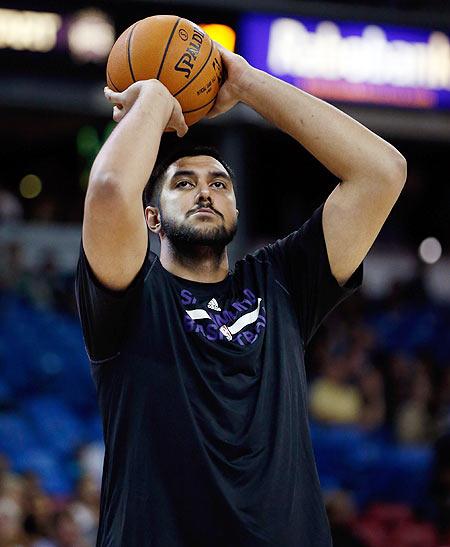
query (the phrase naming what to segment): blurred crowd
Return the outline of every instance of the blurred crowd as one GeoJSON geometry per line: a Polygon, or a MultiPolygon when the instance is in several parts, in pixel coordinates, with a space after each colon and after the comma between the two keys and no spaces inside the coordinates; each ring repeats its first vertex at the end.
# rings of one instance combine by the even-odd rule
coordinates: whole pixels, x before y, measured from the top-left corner
{"type": "MultiPolygon", "coordinates": [[[[385,446],[428,448],[433,455],[423,504],[399,504],[393,499],[377,507],[377,499],[365,499],[363,503],[345,484],[329,485],[321,473],[321,458],[318,454],[318,465],[336,547],[383,547],[394,544],[399,547],[433,547],[450,543],[450,307],[433,301],[418,278],[392,287],[390,295],[378,300],[370,300],[360,291],[329,316],[315,337],[307,354],[307,370],[310,386],[310,412],[315,448],[318,431],[326,439],[332,431],[356,431],[373,439],[381,438],[385,446]],[[408,543],[397,541],[395,534],[408,537],[414,538],[408,543]]],[[[98,516],[100,458],[97,462],[97,480],[80,470],[73,495],[52,498],[40,484],[38,475],[23,469],[19,475],[4,457],[0,462],[0,547],[86,547],[94,545],[98,516]]],[[[52,310],[64,316],[74,316],[73,273],[59,273],[51,252],[44,256],[39,267],[28,271],[23,262],[20,244],[11,242],[1,250],[3,258],[0,270],[0,293],[14,294],[20,301],[37,310],[52,310]]],[[[86,361],[79,366],[88,367],[86,361]]]]}
{"type": "Polygon", "coordinates": [[[313,343],[313,350],[310,354],[310,408],[312,418],[323,423],[354,425],[369,431],[385,428],[389,429],[395,442],[409,444],[429,444],[450,429],[450,350],[449,346],[450,322],[449,309],[433,304],[427,297],[418,280],[413,283],[394,286],[389,296],[382,301],[372,302],[359,295],[354,297],[331,316],[313,343]]]}
{"type": "Polygon", "coordinates": [[[89,547],[94,546],[98,522],[99,493],[98,484],[90,475],[84,474],[78,479],[73,496],[65,499],[58,499],[47,494],[41,486],[39,477],[34,472],[14,473],[11,469],[6,457],[0,456],[0,547],[89,547]]]}
{"type": "Polygon", "coordinates": [[[51,310],[76,314],[76,304],[73,291],[74,283],[74,272],[60,272],[57,266],[54,253],[50,246],[42,256],[38,264],[32,268],[26,268],[21,244],[13,241],[5,244],[0,249],[2,260],[0,264],[0,291],[13,292],[36,309],[51,310]]]}
{"type": "Polygon", "coordinates": [[[25,200],[21,199],[14,193],[8,189],[0,185],[0,224],[7,224],[19,223],[24,220],[32,219],[40,222],[69,221],[79,221],[79,216],[80,206],[78,202],[74,205],[67,207],[66,203],[52,195],[39,196],[39,199],[31,199],[25,200]]]}
{"type": "MultiPolygon", "coordinates": [[[[422,450],[430,450],[431,458],[423,492],[411,492],[412,503],[377,504],[377,498],[359,507],[352,492],[338,485],[326,493],[327,510],[333,532],[335,547],[401,545],[423,547],[450,544],[450,307],[431,301],[419,278],[409,282],[394,286],[387,297],[376,301],[367,299],[360,293],[347,301],[327,319],[314,339],[308,355],[307,372],[309,376],[310,415],[314,432],[317,426],[327,425],[324,435],[329,435],[331,430],[359,431],[367,438],[378,440],[384,451],[389,446],[401,453],[420,454],[422,450]]],[[[388,475],[392,451],[381,456],[381,469],[370,480],[383,482],[383,466],[388,475]]],[[[415,490],[416,483],[403,484],[406,499],[408,488],[415,490]]],[[[374,456],[366,453],[367,460],[374,456]]],[[[319,458],[319,475],[322,466],[319,458]]]]}

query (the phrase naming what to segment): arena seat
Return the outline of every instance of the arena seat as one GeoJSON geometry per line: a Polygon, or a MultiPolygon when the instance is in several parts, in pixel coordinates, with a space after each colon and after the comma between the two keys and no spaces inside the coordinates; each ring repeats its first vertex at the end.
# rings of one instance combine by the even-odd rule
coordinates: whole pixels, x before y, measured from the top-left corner
{"type": "Polygon", "coordinates": [[[363,443],[366,438],[366,434],[361,430],[355,427],[333,426],[324,426],[312,422],[310,428],[317,466],[320,476],[333,476],[339,481],[343,483],[347,483],[351,472],[349,465],[351,458],[351,454],[363,443]]]}
{"type": "Polygon", "coordinates": [[[399,504],[387,503],[383,504],[377,503],[379,504],[373,504],[366,513],[365,518],[376,521],[386,530],[392,530],[398,526],[402,526],[408,523],[413,522],[414,516],[410,507],[405,504],[399,504]]]}
{"type": "Polygon", "coordinates": [[[36,447],[39,445],[34,432],[29,423],[21,416],[13,411],[6,413],[0,413],[0,452],[4,453],[10,458],[14,460],[21,453],[30,448],[36,447]]]}
{"type": "Polygon", "coordinates": [[[414,523],[405,523],[401,526],[397,527],[393,533],[389,537],[390,541],[389,545],[397,547],[437,547],[438,543],[436,532],[431,524],[423,523],[414,523]]]}
{"type": "Polygon", "coordinates": [[[36,434],[43,446],[50,446],[57,454],[64,455],[69,455],[85,441],[85,431],[83,425],[77,417],[61,399],[51,396],[38,397],[31,398],[23,402],[22,407],[23,414],[35,428],[36,434]]]}
{"type": "Polygon", "coordinates": [[[13,400],[13,396],[12,391],[10,387],[6,381],[0,379],[0,406],[7,406],[12,404],[13,400]]]}
{"type": "Polygon", "coordinates": [[[62,465],[58,458],[53,454],[51,450],[45,450],[41,448],[25,449],[21,454],[17,455],[14,461],[14,470],[18,472],[23,472],[32,471],[38,475],[41,481],[42,487],[51,495],[66,496],[72,492],[74,484],[73,478],[71,478],[66,466],[62,465]]]}
{"type": "Polygon", "coordinates": [[[363,543],[367,547],[386,547],[391,545],[388,542],[388,537],[382,525],[377,521],[369,519],[361,520],[356,523],[353,529],[356,535],[363,543]]]}
{"type": "Polygon", "coordinates": [[[429,447],[415,446],[402,446],[385,441],[382,435],[368,433],[356,427],[326,426],[311,422],[311,432],[319,476],[330,483],[332,479],[343,488],[353,491],[357,504],[361,507],[372,501],[403,503],[419,505],[426,493],[432,461],[432,451],[429,447]]]}
{"type": "Polygon", "coordinates": [[[4,293],[0,296],[2,307],[0,318],[0,376],[6,379],[12,396],[17,399],[46,393],[61,397],[69,405],[85,417],[97,413],[95,391],[90,372],[80,328],[76,318],[52,311],[34,309],[16,297],[4,293]]]}

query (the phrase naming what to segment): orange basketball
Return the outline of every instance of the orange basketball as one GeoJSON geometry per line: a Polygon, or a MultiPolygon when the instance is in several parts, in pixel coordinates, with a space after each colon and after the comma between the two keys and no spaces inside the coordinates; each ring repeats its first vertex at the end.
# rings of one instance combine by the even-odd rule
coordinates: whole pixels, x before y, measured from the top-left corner
{"type": "Polygon", "coordinates": [[[200,27],[186,19],[170,15],[157,15],[138,21],[125,30],[119,37],[112,48],[107,63],[107,84],[112,90],[123,91],[135,81],[155,78],[159,79],[179,101],[188,126],[194,124],[207,114],[213,106],[222,81],[222,66],[220,54],[214,43],[200,27]]]}

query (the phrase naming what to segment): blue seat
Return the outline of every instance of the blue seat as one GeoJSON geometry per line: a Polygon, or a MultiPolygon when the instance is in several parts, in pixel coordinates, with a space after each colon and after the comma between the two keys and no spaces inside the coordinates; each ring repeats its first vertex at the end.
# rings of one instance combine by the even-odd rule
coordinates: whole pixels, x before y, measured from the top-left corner
{"type": "Polygon", "coordinates": [[[23,403],[22,408],[23,413],[34,426],[38,438],[44,446],[52,447],[58,455],[71,455],[85,440],[85,430],[83,425],[77,417],[63,401],[55,397],[49,396],[42,396],[29,399],[23,403]]]}
{"type": "Polygon", "coordinates": [[[340,490],[343,488],[342,484],[336,477],[328,475],[321,474],[319,477],[320,479],[321,490],[324,492],[330,492],[340,490]]]}
{"type": "Polygon", "coordinates": [[[338,480],[345,484],[352,472],[350,465],[352,455],[362,443],[364,443],[367,436],[365,432],[356,427],[336,426],[323,426],[311,423],[311,433],[318,471],[321,476],[333,476],[338,480]]]}
{"type": "Polygon", "coordinates": [[[6,405],[11,403],[13,399],[13,393],[9,385],[4,381],[0,379],[0,404],[6,405]]]}
{"type": "Polygon", "coordinates": [[[90,443],[91,442],[103,442],[103,438],[102,425],[100,417],[97,412],[89,417],[86,422],[86,442],[90,443]]]}
{"type": "Polygon", "coordinates": [[[66,495],[70,494],[73,488],[73,481],[65,466],[64,467],[56,456],[50,451],[42,449],[28,449],[15,457],[13,463],[13,467],[16,472],[22,473],[27,471],[31,471],[37,474],[40,478],[43,489],[48,493],[52,495],[66,495]]]}
{"type": "Polygon", "coordinates": [[[351,466],[354,474],[352,488],[356,493],[356,498],[359,505],[363,506],[372,501],[403,503],[418,506],[427,494],[432,457],[431,449],[427,447],[406,447],[384,444],[374,445],[370,452],[356,451],[353,455],[351,466]]]}
{"type": "Polygon", "coordinates": [[[36,437],[33,430],[24,418],[16,413],[9,412],[11,413],[0,413],[0,452],[6,453],[9,457],[13,457],[32,447],[36,447],[38,444],[36,437]]]}
{"type": "Polygon", "coordinates": [[[420,505],[426,496],[429,485],[433,457],[432,448],[425,446],[398,446],[391,449],[389,456],[387,458],[387,463],[392,471],[392,480],[389,489],[389,501],[406,503],[415,506],[420,505]]]}

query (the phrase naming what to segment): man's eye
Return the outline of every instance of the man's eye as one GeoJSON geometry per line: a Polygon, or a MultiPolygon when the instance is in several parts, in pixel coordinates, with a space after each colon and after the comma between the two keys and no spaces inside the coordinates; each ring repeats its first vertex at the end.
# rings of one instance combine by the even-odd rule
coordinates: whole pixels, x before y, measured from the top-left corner
{"type": "Polygon", "coordinates": [[[225,183],[221,181],[217,181],[213,182],[213,186],[214,184],[217,188],[218,187],[217,185],[221,186],[221,187],[225,188],[225,183]]]}
{"type": "Polygon", "coordinates": [[[183,181],[179,181],[176,185],[176,187],[182,187],[184,188],[188,186],[186,185],[192,185],[192,183],[190,181],[186,180],[181,180],[183,181]]]}

